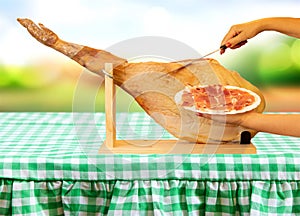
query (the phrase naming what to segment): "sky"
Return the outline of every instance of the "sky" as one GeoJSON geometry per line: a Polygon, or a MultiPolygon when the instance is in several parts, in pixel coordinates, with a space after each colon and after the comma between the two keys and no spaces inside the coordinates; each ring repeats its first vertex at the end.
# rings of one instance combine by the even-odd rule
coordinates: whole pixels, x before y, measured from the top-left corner
{"type": "MultiPolygon", "coordinates": [[[[64,58],[53,51],[34,40],[16,20],[18,17],[31,19],[36,22],[42,23],[55,32],[64,40],[97,48],[104,49],[126,39],[144,36],[162,36],[178,40],[197,50],[201,55],[218,48],[223,37],[231,25],[265,17],[276,16],[290,16],[295,17],[299,16],[300,6],[300,0],[248,0],[244,1],[240,0],[223,1],[213,0],[148,0],[144,1],[132,0],[53,0],[49,1],[37,0],[0,0],[0,64],[9,65],[13,64],[20,65],[28,64],[43,57],[56,58],[64,58]]],[[[254,39],[252,45],[266,41],[270,34],[266,33],[254,39]]]]}

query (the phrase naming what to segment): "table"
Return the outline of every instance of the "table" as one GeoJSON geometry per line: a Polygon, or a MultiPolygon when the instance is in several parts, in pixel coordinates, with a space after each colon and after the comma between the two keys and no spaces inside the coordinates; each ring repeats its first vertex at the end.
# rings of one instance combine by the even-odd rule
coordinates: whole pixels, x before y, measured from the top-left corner
{"type": "MultiPolygon", "coordinates": [[[[300,138],[295,138],[259,133],[252,141],[257,146],[258,154],[252,155],[207,155],[203,154],[195,155],[182,154],[150,155],[141,155],[135,154],[125,155],[111,154],[105,155],[97,153],[101,143],[105,138],[105,115],[100,113],[26,113],[0,113],[0,215],[236,215],[268,215],[295,215],[300,213],[300,138]]],[[[150,137],[151,138],[169,139],[173,137],[158,126],[144,113],[117,113],[118,136],[125,139],[150,137]]]]}

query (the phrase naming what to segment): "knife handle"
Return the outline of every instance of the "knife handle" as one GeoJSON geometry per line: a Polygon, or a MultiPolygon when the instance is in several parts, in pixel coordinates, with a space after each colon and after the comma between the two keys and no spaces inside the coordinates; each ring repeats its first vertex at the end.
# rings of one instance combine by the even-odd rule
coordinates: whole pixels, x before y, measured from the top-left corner
{"type": "Polygon", "coordinates": [[[227,47],[225,44],[219,47],[221,48],[219,49],[223,50],[227,49],[227,47]]]}
{"type": "MultiPolygon", "coordinates": [[[[236,46],[243,45],[248,42],[246,41],[248,40],[243,40],[245,41],[242,41],[235,45],[236,46]]],[[[225,44],[221,46],[220,47],[221,50],[226,50],[228,48],[225,44]]]]}

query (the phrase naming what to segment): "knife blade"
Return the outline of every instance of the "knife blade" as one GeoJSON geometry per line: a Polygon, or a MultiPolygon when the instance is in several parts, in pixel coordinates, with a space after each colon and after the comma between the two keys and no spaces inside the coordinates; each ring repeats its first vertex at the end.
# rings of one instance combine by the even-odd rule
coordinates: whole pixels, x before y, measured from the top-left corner
{"type": "Polygon", "coordinates": [[[167,73],[167,74],[178,71],[194,63],[195,62],[196,62],[213,54],[221,50],[226,50],[227,48],[227,46],[225,45],[220,46],[218,49],[217,49],[199,58],[191,60],[191,61],[183,65],[182,65],[178,68],[167,73]]]}
{"type": "MultiPolygon", "coordinates": [[[[225,44],[221,46],[218,49],[211,52],[197,59],[192,60],[189,62],[183,65],[178,68],[167,73],[164,75],[171,73],[176,72],[194,63],[195,62],[196,62],[204,58],[217,52],[221,50],[226,50],[228,48],[225,44]]],[[[247,40],[243,40],[245,41],[242,41],[235,45],[235,47],[239,47],[247,43],[247,40]]]]}

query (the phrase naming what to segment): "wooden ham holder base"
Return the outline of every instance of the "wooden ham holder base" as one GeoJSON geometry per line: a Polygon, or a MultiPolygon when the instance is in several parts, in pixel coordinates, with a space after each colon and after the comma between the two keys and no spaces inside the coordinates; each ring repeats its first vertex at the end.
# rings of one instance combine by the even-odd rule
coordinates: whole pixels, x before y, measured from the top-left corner
{"type": "MultiPolygon", "coordinates": [[[[105,76],[105,101],[106,123],[106,140],[102,144],[99,150],[98,154],[109,154],[113,153],[120,154],[170,154],[218,154],[255,154],[256,150],[255,146],[251,142],[251,137],[249,131],[244,131],[241,135],[241,139],[240,143],[227,143],[221,144],[217,143],[215,144],[211,143],[205,144],[198,144],[180,140],[116,140],[116,100],[115,95],[116,87],[112,78],[105,76]]],[[[113,68],[111,63],[105,63],[105,71],[113,76],[113,68]]]]}

